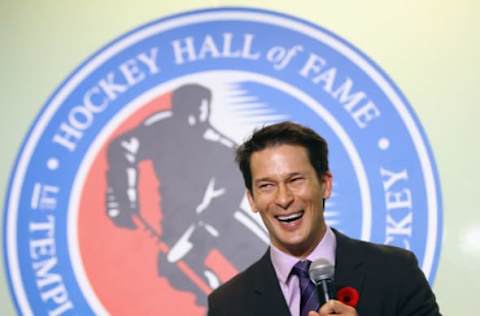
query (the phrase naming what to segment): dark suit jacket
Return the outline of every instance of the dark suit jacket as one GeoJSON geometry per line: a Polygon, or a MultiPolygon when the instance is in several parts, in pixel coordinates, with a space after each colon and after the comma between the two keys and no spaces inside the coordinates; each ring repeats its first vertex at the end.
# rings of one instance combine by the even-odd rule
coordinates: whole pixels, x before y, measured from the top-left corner
{"type": "MultiPolygon", "coordinates": [[[[440,315],[434,295],[422,272],[418,267],[416,258],[412,253],[402,249],[354,240],[334,230],[337,239],[335,273],[335,284],[337,289],[348,286],[357,289],[360,296],[357,311],[360,316],[434,316],[440,315]]],[[[208,316],[266,316],[270,315],[281,316],[289,316],[290,312],[284,298],[271,261],[269,250],[263,257],[247,269],[214,291],[208,298],[209,307],[208,316]]]]}

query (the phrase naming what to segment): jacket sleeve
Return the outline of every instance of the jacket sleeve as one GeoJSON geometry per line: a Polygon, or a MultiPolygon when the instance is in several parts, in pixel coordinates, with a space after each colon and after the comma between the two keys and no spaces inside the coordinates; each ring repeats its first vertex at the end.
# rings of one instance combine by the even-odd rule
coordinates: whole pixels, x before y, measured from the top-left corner
{"type": "Polygon", "coordinates": [[[422,270],[418,266],[417,260],[412,253],[408,253],[407,266],[406,268],[400,277],[399,293],[397,309],[397,315],[402,316],[441,316],[434,294],[422,270]]]}

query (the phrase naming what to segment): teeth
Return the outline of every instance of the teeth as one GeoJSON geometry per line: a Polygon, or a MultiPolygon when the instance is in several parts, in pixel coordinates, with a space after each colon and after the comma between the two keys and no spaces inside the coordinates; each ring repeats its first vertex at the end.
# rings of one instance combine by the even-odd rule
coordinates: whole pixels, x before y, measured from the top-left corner
{"type": "Polygon", "coordinates": [[[304,212],[300,212],[292,214],[285,216],[277,216],[277,220],[278,219],[281,221],[292,221],[297,219],[301,217],[303,213],[304,212]]]}

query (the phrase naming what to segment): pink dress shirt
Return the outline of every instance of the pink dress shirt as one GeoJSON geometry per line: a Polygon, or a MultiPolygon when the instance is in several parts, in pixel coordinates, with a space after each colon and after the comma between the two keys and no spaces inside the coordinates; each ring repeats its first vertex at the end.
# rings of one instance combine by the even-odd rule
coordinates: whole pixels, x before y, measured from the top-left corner
{"type": "MultiPolygon", "coordinates": [[[[292,316],[300,316],[300,294],[299,281],[296,275],[290,275],[290,272],[293,267],[301,258],[294,257],[281,251],[277,248],[271,245],[270,252],[271,259],[276,273],[279,284],[289,309],[292,316]]],[[[332,230],[327,225],[327,229],[325,235],[315,249],[305,258],[313,262],[318,258],[325,258],[335,266],[335,260],[336,238],[332,230]]]]}

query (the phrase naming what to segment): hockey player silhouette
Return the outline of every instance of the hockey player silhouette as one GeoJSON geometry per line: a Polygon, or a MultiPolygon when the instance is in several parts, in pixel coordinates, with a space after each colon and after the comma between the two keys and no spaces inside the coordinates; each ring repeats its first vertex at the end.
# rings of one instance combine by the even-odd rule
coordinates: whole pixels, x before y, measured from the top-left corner
{"type": "Polygon", "coordinates": [[[234,142],[212,127],[209,120],[210,116],[212,96],[209,89],[196,83],[181,86],[172,92],[172,110],[154,113],[138,126],[114,139],[108,146],[108,168],[107,175],[108,187],[106,205],[107,215],[116,226],[127,229],[136,229],[138,220],[148,229],[161,232],[158,237],[167,247],[158,254],[158,270],[160,275],[167,277],[174,288],[195,293],[198,304],[206,306],[206,294],[225,280],[225,276],[243,268],[265,250],[265,243],[251,231],[262,229],[239,208],[244,195],[244,187],[233,160],[234,142]],[[151,159],[157,177],[160,181],[159,190],[161,201],[162,218],[161,227],[155,228],[156,223],[147,223],[141,215],[138,198],[138,162],[151,159]]]}

